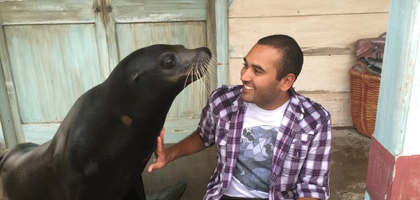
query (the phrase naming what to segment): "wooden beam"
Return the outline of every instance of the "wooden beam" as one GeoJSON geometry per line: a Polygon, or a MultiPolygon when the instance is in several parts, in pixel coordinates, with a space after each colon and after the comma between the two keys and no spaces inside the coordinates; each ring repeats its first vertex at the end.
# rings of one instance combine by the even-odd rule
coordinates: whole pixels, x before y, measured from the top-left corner
{"type": "Polygon", "coordinates": [[[25,138],[22,130],[18,105],[11,71],[9,58],[5,40],[5,36],[3,28],[4,26],[0,17],[0,68],[0,99],[2,103],[0,103],[0,114],[6,146],[8,148],[12,147],[18,143],[25,142],[25,138]]]}
{"type": "Polygon", "coordinates": [[[251,0],[234,0],[230,2],[229,11],[229,18],[259,17],[292,16],[324,15],[349,14],[378,13],[387,13],[389,9],[390,0],[313,0],[309,1],[305,0],[283,1],[275,0],[251,1],[251,0]]]}
{"type": "Polygon", "coordinates": [[[260,38],[274,34],[284,34],[292,36],[298,43],[301,47],[305,55],[317,56],[326,55],[354,55],[355,51],[354,42],[362,38],[377,37],[386,31],[388,15],[387,13],[375,13],[373,14],[334,15],[312,16],[274,17],[264,18],[239,18],[229,19],[229,38],[230,58],[243,58],[247,54],[249,50],[260,38]]]}

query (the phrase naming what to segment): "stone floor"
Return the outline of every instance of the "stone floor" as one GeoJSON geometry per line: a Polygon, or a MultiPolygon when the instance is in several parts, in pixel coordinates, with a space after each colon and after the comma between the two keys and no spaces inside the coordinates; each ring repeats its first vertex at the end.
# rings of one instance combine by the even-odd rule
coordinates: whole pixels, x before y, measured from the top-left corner
{"type": "MultiPolygon", "coordinates": [[[[330,185],[331,187],[331,200],[364,200],[368,160],[370,143],[370,139],[357,133],[355,129],[333,129],[333,150],[330,185]]],[[[201,199],[205,191],[209,176],[214,169],[215,148],[210,148],[195,155],[179,159],[164,169],[156,171],[152,173],[144,172],[143,175],[146,193],[151,193],[165,187],[169,186],[179,180],[187,181],[187,188],[180,200],[194,200],[201,199]]],[[[0,190],[0,200],[3,200],[3,194],[0,190]]]]}
{"type": "Polygon", "coordinates": [[[330,177],[331,195],[330,200],[363,200],[365,195],[365,191],[367,172],[370,143],[370,139],[360,134],[354,129],[333,129],[333,151],[330,177]]]}

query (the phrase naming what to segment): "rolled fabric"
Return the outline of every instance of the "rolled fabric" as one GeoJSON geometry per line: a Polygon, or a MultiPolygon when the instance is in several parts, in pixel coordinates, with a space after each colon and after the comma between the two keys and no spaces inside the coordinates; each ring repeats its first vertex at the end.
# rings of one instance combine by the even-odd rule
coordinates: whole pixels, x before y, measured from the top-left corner
{"type": "Polygon", "coordinates": [[[383,60],[383,56],[386,37],[386,33],[382,33],[378,38],[368,38],[360,39],[355,42],[356,51],[356,55],[358,59],[363,59],[361,58],[367,59],[372,58],[376,60],[383,60]]]}

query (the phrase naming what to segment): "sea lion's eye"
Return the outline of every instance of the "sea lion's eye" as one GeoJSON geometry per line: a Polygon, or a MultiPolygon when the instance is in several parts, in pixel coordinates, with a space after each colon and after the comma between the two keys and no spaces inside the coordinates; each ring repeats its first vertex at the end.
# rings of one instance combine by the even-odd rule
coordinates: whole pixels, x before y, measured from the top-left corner
{"type": "Polygon", "coordinates": [[[174,61],[172,59],[168,59],[164,61],[164,66],[167,68],[173,68],[175,65],[174,61]]]}

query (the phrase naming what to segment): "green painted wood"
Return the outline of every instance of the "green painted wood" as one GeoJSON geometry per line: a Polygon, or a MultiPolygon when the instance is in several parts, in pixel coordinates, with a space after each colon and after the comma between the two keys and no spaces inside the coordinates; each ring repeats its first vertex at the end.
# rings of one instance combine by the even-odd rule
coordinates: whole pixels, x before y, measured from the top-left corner
{"type": "MultiPolygon", "coordinates": [[[[213,53],[212,60],[209,66],[207,80],[206,79],[207,87],[211,91],[215,90],[217,87],[217,75],[218,77],[217,70],[217,46],[216,41],[217,43],[216,26],[216,22],[217,24],[215,17],[216,13],[215,8],[215,0],[208,0],[207,3],[207,19],[206,23],[207,27],[207,46],[212,52],[213,53]]],[[[207,102],[207,98],[203,101],[207,102]]]]}
{"type": "Polygon", "coordinates": [[[0,79],[1,83],[0,100],[1,100],[0,105],[1,110],[0,112],[0,116],[4,129],[4,135],[6,146],[8,148],[13,146],[20,142],[24,142],[25,140],[21,126],[20,116],[17,103],[17,99],[15,91],[11,69],[9,56],[7,50],[6,41],[2,19],[0,17],[0,57],[1,65],[0,63],[1,70],[0,79]]]}
{"type": "Polygon", "coordinates": [[[117,23],[149,22],[158,22],[181,21],[206,21],[206,0],[179,0],[175,1],[171,0],[158,0],[154,1],[146,0],[113,0],[112,2],[113,12],[117,23]]]}
{"type": "MultiPolygon", "coordinates": [[[[179,119],[175,119],[167,121],[165,125],[165,135],[164,139],[165,143],[176,143],[192,133],[197,127],[199,119],[182,118],[177,118],[179,119]]],[[[59,127],[60,123],[50,123],[46,124],[25,124],[22,126],[24,131],[27,142],[31,142],[35,143],[40,144],[44,143],[52,139],[59,127]]]]}
{"type": "Polygon", "coordinates": [[[218,63],[217,72],[217,83],[220,87],[220,85],[229,85],[229,65],[228,42],[228,2],[225,0],[216,0],[215,5],[215,9],[216,15],[215,13],[216,23],[217,51],[217,59],[218,63]]]}
{"type": "Polygon", "coordinates": [[[9,100],[7,94],[5,82],[4,77],[3,70],[1,62],[0,63],[0,126],[1,148],[5,149],[7,147],[13,146],[17,144],[18,143],[13,122],[12,113],[9,104],[9,100]]]}
{"type": "Polygon", "coordinates": [[[105,31],[107,38],[108,56],[109,66],[110,66],[112,70],[119,62],[121,58],[119,56],[118,50],[118,46],[116,32],[115,11],[119,11],[119,9],[114,9],[111,0],[105,0],[104,11],[103,23],[105,26],[105,31]]]}
{"type": "Polygon", "coordinates": [[[47,124],[26,124],[22,125],[23,131],[24,129],[25,137],[27,142],[32,142],[38,144],[42,144],[52,139],[55,134],[57,131],[60,125],[60,123],[49,123],[47,124]]]}
{"type": "MultiPolygon", "coordinates": [[[[418,97],[411,97],[413,85],[419,84],[417,77],[417,83],[413,82],[413,77],[418,75],[420,69],[419,64],[419,39],[420,21],[419,0],[411,0],[405,1],[393,0],[391,1],[384,58],[381,84],[380,88],[377,117],[374,136],[384,147],[394,155],[397,156],[402,154],[404,141],[407,131],[408,114],[411,106],[417,105],[409,103],[412,101],[417,102],[418,109],[418,97]]],[[[414,87],[418,91],[418,85],[414,87]]],[[[418,117],[415,123],[418,123],[418,117]]],[[[418,134],[418,128],[415,133],[418,134]]]]}
{"type": "Polygon", "coordinates": [[[93,24],[87,24],[85,25],[45,25],[23,26],[6,26],[5,29],[7,45],[16,91],[21,118],[23,123],[39,123],[60,122],[65,116],[77,98],[87,90],[103,81],[101,74],[105,73],[99,64],[98,57],[94,26],[93,24]]]}
{"type": "Polygon", "coordinates": [[[103,0],[94,0],[94,7],[100,8],[102,9],[96,10],[99,12],[95,12],[95,35],[97,43],[97,50],[99,58],[99,62],[101,70],[101,76],[102,80],[105,80],[109,75],[113,66],[113,62],[111,65],[110,60],[109,49],[108,44],[109,42],[107,34],[107,30],[105,21],[108,21],[105,17],[105,10],[103,9],[105,6],[103,0]]]}
{"type": "Polygon", "coordinates": [[[27,1],[15,0],[8,0],[6,1],[0,1],[0,16],[3,20],[3,23],[8,25],[17,24],[52,24],[75,23],[92,23],[94,18],[93,5],[93,1],[81,0],[68,0],[64,1],[50,0],[27,1]]]}
{"type": "MultiPolygon", "coordinates": [[[[187,48],[194,48],[206,46],[206,26],[204,22],[173,22],[171,23],[150,23],[128,24],[117,24],[116,28],[118,35],[119,53],[122,59],[123,58],[133,51],[140,48],[154,44],[179,44],[183,45],[187,48]]],[[[200,85],[200,81],[196,81],[196,82],[187,87],[175,100],[168,114],[168,118],[187,117],[191,118],[194,117],[199,117],[202,108],[205,102],[203,102],[202,96],[208,94],[205,94],[200,85]]]]}
{"type": "Polygon", "coordinates": [[[3,150],[7,148],[6,145],[5,140],[3,134],[3,130],[2,130],[3,128],[1,123],[1,119],[0,121],[0,150],[3,150]]]}
{"type": "MultiPolygon", "coordinates": [[[[59,123],[68,110],[74,100],[93,82],[100,82],[108,76],[109,72],[123,56],[119,42],[126,39],[120,35],[127,34],[117,30],[120,25],[136,26],[138,22],[165,22],[178,22],[167,28],[163,28],[158,25],[150,30],[145,29],[139,32],[133,32],[133,35],[153,34],[157,31],[168,34],[176,33],[173,38],[163,39],[161,43],[168,41],[179,43],[190,40],[191,47],[207,46],[215,53],[215,22],[214,15],[205,11],[215,12],[215,0],[180,0],[176,1],[118,0],[94,0],[90,1],[78,0],[37,0],[23,2],[19,0],[9,0],[0,3],[0,16],[7,25],[7,53],[13,52],[9,69],[9,75],[12,85],[8,88],[9,99],[13,99],[10,94],[15,95],[14,101],[10,103],[10,107],[15,107],[13,118],[17,118],[17,126],[21,129],[20,119],[22,118],[25,135],[31,140],[32,135],[38,135],[40,139],[49,137],[42,134],[47,132],[50,137],[55,133],[54,123],[59,123]],[[74,70],[87,66],[80,64],[81,59],[88,67],[88,72],[84,71],[89,80],[74,75],[74,70]],[[61,44],[70,44],[66,41],[71,41],[71,49],[64,52],[61,44]],[[61,110],[51,99],[64,100],[61,110]],[[68,73],[64,80],[55,80],[64,72],[68,73]],[[64,42],[56,43],[57,35],[62,35],[64,42]],[[23,45],[27,47],[24,53],[16,51],[23,45]],[[41,24],[46,26],[24,26],[23,25],[41,24]],[[61,28],[55,29],[51,24],[55,24],[61,28]],[[81,50],[74,50],[78,46],[85,48],[81,50]],[[180,25],[180,21],[186,21],[184,25],[180,25]],[[19,55],[23,55],[22,59],[17,59],[19,55]],[[65,94],[61,91],[67,91],[71,94],[65,94]],[[25,78],[32,73],[33,77],[25,78]],[[83,35],[84,41],[79,42],[83,35]],[[87,60],[84,56],[92,58],[87,60]],[[45,55],[52,57],[47,59],[45,55]],[[56,63],[58,67],[51,65],[56,63]],[[59,60],[63,61],[60,66],[59,60]],[[96,43],[92,43],[96,38],[96,43]]],[[[175,142],[187,135],[177,126],[185,124],[182,129],[191,132],[195,130],[202,107],[207,99],[207,95],[216,87],[216,76],[214,72],[212,77],[206,77],[205,87],[199,87],[197,83],[190,87],[175,100],[181,104],[172,108],[166,124],[169,141],[175,142]]],[[[141,41],[145,44],[152,44],[151,41],[141,41]]]]}

